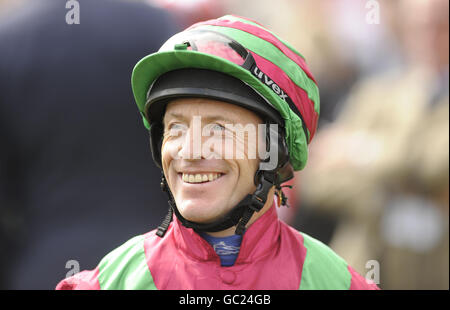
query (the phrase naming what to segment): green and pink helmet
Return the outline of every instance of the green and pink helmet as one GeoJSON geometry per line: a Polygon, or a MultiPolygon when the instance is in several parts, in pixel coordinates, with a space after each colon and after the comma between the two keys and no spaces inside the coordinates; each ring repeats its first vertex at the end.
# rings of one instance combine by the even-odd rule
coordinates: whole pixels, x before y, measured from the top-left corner
{"type": "MultiPolygon", "coordinates": [[[[306,63],[304,57],[289,44],[261,25],[251,20],[233,15],[227,15],[220,18],[197,23],[170,38],[158,51],[143,58],[135,66],[132,76],[132,87],[135,99],[147,130],[151,128],[154,122],[162,117],[162,109],[157,109],[157,104],[163,98],[171,98],[182,95],[187,96],[198,96],[199,93],[182,92],[183,87],[168,91],[158,92],[158,96],[151,95],[150,91],[161,78],[175,72],[191,69],[212,71],[241,81],[261,98],[258,100],[247,100],[248,95],[233,98],[228,91],[213,90],[203,96],[231,102],[241,105],[273,119],[274,111],[277,111],[284,133],[284,138],[289,154],[289,162],[294,170],[302,170],[307,162],[308,152],[307,147],[316,132],[320,104],[317,84],[306,63]]],[[[153,153],[156,146],[152,146],[153,153]]]]}

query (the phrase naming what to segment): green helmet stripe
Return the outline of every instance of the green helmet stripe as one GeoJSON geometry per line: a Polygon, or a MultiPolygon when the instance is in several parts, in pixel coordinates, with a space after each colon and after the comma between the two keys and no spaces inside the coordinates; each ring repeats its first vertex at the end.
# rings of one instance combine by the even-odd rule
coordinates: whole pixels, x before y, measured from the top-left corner
{"type": "Polygon", "coordinates": [[[227,15],[220,18],[218,19],[223,20],[225,20],[238,21],[258,27],[270,33],[286,46],[293,52],[304,59],[306,58],[300,53],[290,44],[286,41],[281,38],[276,34],[261,25],[246,19],[238,17],[238,16],[231,15],[227,15]]]}
{"type": "Polygon", "coordinates": [[[306,74],[297,64],[284,54],[277,48],[270,43],[244,31],[237,29],[219,26],[205,25],[200,26],[194,29],[206,29],[222,33],[241,43],[246,48],[252,51],[271,62],[283,70],[296,85],[306,91],[310,100],[314,101],[314,110],[319,114],[320,106],[319,91],[317,86],[314,81],[309,78],[306,74]]]}

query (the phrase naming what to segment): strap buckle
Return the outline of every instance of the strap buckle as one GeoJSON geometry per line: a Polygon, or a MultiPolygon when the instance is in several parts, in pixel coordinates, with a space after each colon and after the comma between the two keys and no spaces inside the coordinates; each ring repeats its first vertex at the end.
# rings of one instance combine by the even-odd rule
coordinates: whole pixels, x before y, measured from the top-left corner
{"type": "Polygon", "coordinates": [[[267,196],[269,191],[274,184],[273,179],[274,181],[275,174],[270,172],[263,172],[261,175],[260,179],[261,179],[254,194],[252,195],[252,199],[249,208],[253,210],[254,211],[258,212],[262,209],[265,204],[267,200],[267,196]]]}

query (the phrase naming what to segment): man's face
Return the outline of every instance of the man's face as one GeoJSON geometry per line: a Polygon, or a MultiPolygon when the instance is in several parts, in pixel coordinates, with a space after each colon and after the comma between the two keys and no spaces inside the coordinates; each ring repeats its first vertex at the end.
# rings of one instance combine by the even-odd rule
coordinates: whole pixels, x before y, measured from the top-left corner
{"type": "Polygon", "coordinates": [[[255,191],[254,176],[260,162],[257,149],[263,145],[258,142],[258,134],[254,135],[247,133],[243,134],[235,129],[244,127],[250,130],[257,130],[262,121],[255,113],[235,105],[215,100],[200,98],[184,98],[175,100],[168,104],[164,118],[164,135],[161,152],[163,170],[179,211],[184,218],[199,223],[206,223],[211,222],[223,216],[242,200],[247,195],[255,191]]]}

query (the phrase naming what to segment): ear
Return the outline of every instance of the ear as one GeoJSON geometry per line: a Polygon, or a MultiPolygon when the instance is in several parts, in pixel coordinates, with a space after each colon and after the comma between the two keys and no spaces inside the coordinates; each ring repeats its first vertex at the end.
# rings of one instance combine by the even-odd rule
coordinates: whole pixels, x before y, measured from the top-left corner
{"type": "MultiPolygon", "coordinates": [[[[289,180],[293,178],[293,169],[289,161],[289,153],[285,138],[284,127],[266,122],[266,150],[273,158],[269,156],[267,159],[263,160],[260,166],[265,168],[265,170],[269,170],[268,165],[271,170],[276,172],[276,177],[275,184],[280,184],[289,180]],[[276,152],[272,151],[276,149],[276,152]]],[[[256,183],[256,177],[255,180],[256,183]]]]}

